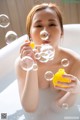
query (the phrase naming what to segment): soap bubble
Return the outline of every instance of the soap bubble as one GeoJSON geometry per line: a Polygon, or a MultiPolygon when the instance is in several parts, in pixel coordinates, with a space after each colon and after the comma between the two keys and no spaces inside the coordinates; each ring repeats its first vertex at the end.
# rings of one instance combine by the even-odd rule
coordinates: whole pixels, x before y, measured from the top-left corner
{"type": "Polygon", "coordinates": [[[40,55],[41,56],[39,60],[40,62],[44,63],[48,62],[49,59],[45,57],[47,55],[43,52],[41,52],[40,55]]]}
{"type": "Polygon", "coordinates": [[[48,71],[44,74],[44,77],[47,81],[51,81],[53,77],[53,72],[52,71],[48,71]]]}
{"type": "Polygon", "coordinates": [[[42,44],[40,45],[36,45],[35,48],[36,50],[35,55],[35,59],[39,60],[40,62],[45,63],[49,61],[53,60],[55,53],[55,51],[53,47],[49,44],[42,44]]]}
{"type": "Polygon", "coordinates": [[[42,45],[38,45],[36,46],[37,52],[35,54],[35,59],[39,60],[39,61],[44,63],[48,61],[48,59],[47,59],[44,57],[42,57],[46,54],[45,53],[41,51],[41,49],[42,45]],[[43,54],[44,54],[44,55],[43,56],[43,54]]]}
{"type": "Polygon", "coordinates": [[[40,33],[40,38],[44,41],[48,40],[49,39],[49,35],[47,31],[46,30],[42,30],[40,33]]]}
{"type": "Polygon", "coordinates": [[[66,58],[65,58],[61,60],[61,64],[64,68],[65,67],[69,66],[69,60],[66,58]]]}
{"type": "Polygon", "coordinates": [[[33,65],[33,70],[36,71],[38,70],[38,66],[35,62],[33,65]]]}
{"type": "Polygon", "coordinates": [[[5,36],[6,45],[7,44],[9,44],[18,38],[18,35],[13,31],[8,31],[5,36]]]}
{"type": "Polygon", "coordinates": [[[35,59],[39,60],[41,58],[41,54],[38,52],[36,52],[35,55],[35,59]]]}
{"type": "Polygon", "coordinates": [[[32,69],[33,69],[34,60],[29,56],[24,56],[26,57],[21,58],[21,66],[23,70],[28,71],[32,69]]]}
{"type": "Polygon", "coordinates": [[[42,63],[42,59],[44,63],[44,59],[47,63],[49,60],[53,60],[55,53],[55,51],[51,45],[47,44],[43,44],[41,47],[40,52],[41,56],[40,60],[42,63]]]}
{"type": "Polygon", "coordinates": [[[0,27],[5,28],[9,26],[10,22],[9,21],[9,17],[7,15],[3,14],[1,14],[0,17],[0,27]]]}
{"type": "Polygon", "coordinates": [[[67,110],[69,107],[67,103],[63,103],[62,106],[62,108],[67,110]]]}

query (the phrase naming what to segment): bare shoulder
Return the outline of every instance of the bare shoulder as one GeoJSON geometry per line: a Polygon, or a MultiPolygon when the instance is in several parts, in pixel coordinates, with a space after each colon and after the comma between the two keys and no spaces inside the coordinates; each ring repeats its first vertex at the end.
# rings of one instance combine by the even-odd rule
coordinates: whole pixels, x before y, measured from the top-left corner
{"type": "Polygon", "coordinates": [[[80,71],[80,55],[76,52],[70,49],[65,48],[61,48],[62,52],[66,54],[65,55],[70,59],[68,60],[72,61],[72,65],[70,70],[70,74],[72,74],[80,78],[80,73],[79,75],[80,71]]]}
{"type": "Polygon", "coordinates": [[[60,48],[63,54],[65,54],[65,56],[69,57],[69,58],[74,60],[76,63],[76,61],[80,61],[80,55],[76,52],[70,49],[66,48],[60,48]]]}

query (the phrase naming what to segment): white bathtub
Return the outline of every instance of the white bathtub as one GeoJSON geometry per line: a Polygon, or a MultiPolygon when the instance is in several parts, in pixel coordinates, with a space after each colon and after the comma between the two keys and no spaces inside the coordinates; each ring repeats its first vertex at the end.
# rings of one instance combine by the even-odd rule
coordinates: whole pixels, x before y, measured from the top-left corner
{"type": "MultiPolygon", "coordinates": [[[[14,68],[14,64],[15,60],[17,57],[19,53],[19,49],[20,45],[24,42],[24,40],[28,39],[28,37],[29,36],[25,35],[19,38],[15,41],[9,45],[6,46],[0,50],[0,115],[1,113],[0,117],[2,114],[3,113],[7,113],[8,117],[8,120],[23,120],[25,119],[23,114],[24,112],[21,106],[19,98],[17,82],[14,68]]],[[[64,36],[62,41],[63,41],[62,45],[64,46],[62,47],[67,47],[74,50],[78,53],[80,54],[80,24],[67,24],[69,25],[64,25],[64,36]]],[[[78,99],[74,107],[75,108],[70,111],[71,112],[71,116],[66,116],[62,119],[60,120],[66,120],[64,119],[68,120],[72,119],[72,120],[76,119],[74,120],[80,120],[80,94],[78,98],[78,99]],[[72,114],[75,109],[76,114],[73,118],[72,114]]]]}

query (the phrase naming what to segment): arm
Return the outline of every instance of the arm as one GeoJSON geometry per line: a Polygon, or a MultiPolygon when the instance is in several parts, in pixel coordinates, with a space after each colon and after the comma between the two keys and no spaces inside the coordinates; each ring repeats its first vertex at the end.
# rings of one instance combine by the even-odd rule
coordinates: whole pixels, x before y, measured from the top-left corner
{"type": "Polygon", "coordinates": [[[31,112],[35,111],[38,105],[39,93],[38,84],[38,80],[37,71],[32,71],[34,70],[28,71],[27,72],[22,69],[20,65],[20,58],[18,58],[15,63],[16,69],[16,73],[18,82],[19,92],[21,103],[26,112],[31,112]]]}
{"type": "Polygon", "coordinates": [[[25,42],[20,48],[20,56],[16,61],[15,63],[16,73],[18,81],[19,92],[21,103],[23,107],[25,110],[25,111],[30,112],[32,112],[36,110],[38,105],[39,93],[38,82],[38,78],[37,71],[32,70],[28,71],[23,70],[21,66],[21,62],[20,60],[21,58],[26,56],[26,55],[30,56],[36,63],[36,61],[34,57],[34,53],[30,46],[29,47],[30,42],[25,42]]]}

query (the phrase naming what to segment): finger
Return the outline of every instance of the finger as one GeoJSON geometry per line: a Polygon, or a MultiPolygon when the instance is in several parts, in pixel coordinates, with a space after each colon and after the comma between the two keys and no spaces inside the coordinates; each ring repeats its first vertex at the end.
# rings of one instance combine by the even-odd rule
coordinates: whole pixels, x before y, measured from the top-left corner
{"type": "Polygon", "coordinates": [[[30,47],[26,48],[28,47],[24,47],[21,51],[21,59],[24,55],[25,56],[31,53],[32,49],[30,47]]]}
{"type": "Polygon", "coordinates": [[[25,43],[21,45],[20,50],[21,53],[21,49],[24,47],[29,46],[30,43],[26,43],[25,41],[25,43]]]}
{"type": "Polygon", "coordinates": [[[73,87],[69,87],[71,88],[67,87],[66,88],[64,87],[55,86],[54,88],[58,90],[60,90],[68,92],[73,92],[73,87]]]}
{"type": "Polygon", "coordinates": [[[53,87],[58,90],[66,91],[66,89],[62,87],[56,86],[53,87]]]}
{"type": "Polygon", "coordinates": [[[25,50],[21,53],[25,56],[29,54],[30,54],[31,50],[25,50]]]}
{"type": "Polygon", "coordinates": [[[61,85],[67,87],[74,87],[75,85],[75,83],[73,82],[58,82],[60,81],[57,82],[59,86],[61,85]]]}
{"type": "Polygon", "coordinates": [[[65,74],[63,75],[62,76],[62,77],[67,78],[73,81],[73,82],[78,79],[74,76],[70,74],[65,74]]]}
{"type": "Polygon", "coordinates": [[[21,53],[24,53],[22,52],[26,50],[27,51],[32,50],[29,46],[25,46],[21,49],[21,53]]]}
{"type": "Polygon", "coordinates": [[[70,93],[74,92],[74,88],[72,87],[68,88],[64,89],[66,88],[63,89],[66,90],[68,92],[72,92],[70,93]]]}
{"type": "Polygon", "coordinates": [[[25,43],[30,43],[30,41],[29,40],[25,40],[25,43]]]}

